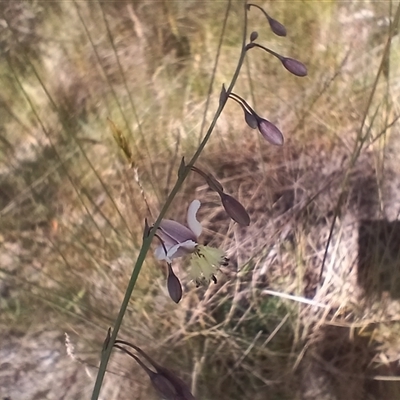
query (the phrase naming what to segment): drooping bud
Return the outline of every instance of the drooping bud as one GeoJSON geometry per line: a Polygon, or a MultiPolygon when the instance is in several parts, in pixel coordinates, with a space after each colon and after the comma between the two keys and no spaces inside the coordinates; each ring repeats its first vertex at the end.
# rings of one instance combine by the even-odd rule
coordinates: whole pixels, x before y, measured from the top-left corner
{"type": "Polygon", "coordinates": [[[282,132],[273,124],[269,121],[265,119],[259,117],[258,122],[258,128],[263,137],[270,143],[274,145],[281,146],[282,146],[284,142],[284,138],[282,132]]]}
{"type": "Polygon", "coordinates": [[[307,69],[305,65],[299,61],[295,59],[284,57],[282,57],[281,60],[282,64],[288,71],[297,76],[302,77],[306,76],[307,74],[307,69]]]}
{"type": "Polygon", "coordinates": [[[257,31],[253,31],[252,33],[251,31],[250,38],[250,42],[251,42],[255,41],[258,37],[258,33],[257,31]]]}
{"type": "Polygon", "coordinates": [[[286,33],[286,28],[279,22],[268,15],[266,11],[261,7],[255,4],[248,4],[246,9],[250,10],[251,5],[252,6],[258,9],[264,14],[268,21],[271,29],[273,33],[279,36],[286,36],[287,32],[286,33]]]}
{"type": "Polygon", "coordinates": [[[285,26],[278,21],[269,16],[266,12],[265,14],[268,20],[272,32],[278,36],[284,37],[288,34],[287,33],[285,26]]]}
{"type": "MultiPolygon", "coordinates": [[[[255,112],[254,111],[245,100],[236,94],[235,93],[231,93],[229,97],[240,105],[244,112],[245,120],[245,121],[250,128],[255,129],[257,128],[257,117],[255,112]]],[[[252,45],[252,43],[251,43],[247,45],[247,47],[252,45]]]]}
{"type": "Polygon", "coordinates": [[[223,188],[220,182],[212,175],[203,171],[200,169],[192,165],[191,170],[192,170],[202,176],[206,181],[211,190],[218,192],[218,193],[223,192],[223,188]]]}
{"type": "Polygon", "coordinates": [[[171,382],[164,376],[158,373],[153,373],[155,374],[150,375],[150,379],[153,386],[156,391],[161,395],[163,399],[169,400],[173,400],[177,399],[177,393],[175,388],[171,382]]]}
{"type": "Polygon", "coordinates": [[[245,117],[245,121],[250,128],[255,129],[256,129],[258,125],[257,123],[257,119],[253,114],[249,112],[243,107],[245,117]]]}
{"type": "MultiPolygon", "coordinates": [[[[246,123],[253,129],[258,128],[260,132],[265,138],[268,141],[272,144],[282,146],[283,145],[284,139],[282,134],[278,128],[266,119],[260,117],[250,105],[242,98],[235,93],[231,93],[230,98],[234,100],[241,105],[242,109],[244,110],[246,123]]],[[[269,50],[265,48],[265,50],[272,52],[276,56],[280,59],[280,55],[269,50]]],[[[256,44],[253,45],[264,49],[263,46],[256,44]]],[[[250,43],[248,46],[252,45],[254,43],[250,43]]]]}
{"type": "Polygon", "coordinates": [[[296,59],[285,57],[268,48],[257,43],[250,43],[246,45],[246,50],[256,47],[260,48],[279,59],[284,67],[290,72],[296,76],[303,77],[307,75],[307,69],[305,65],[296,59]]]}
{"type": "Polygon", "coordinates": [[[223,192],[224,189],[223,188],[220,182],[216,180],[216,178],[210,174],[208,174],[207,181],[207,183],[211,190],[215,191],[218,193],[223,192]]]}
{"type": "Polygon", "coordinates": [[[186,383],[173,372],[168,369],[163,367],[157,363],[144,352],[141,348],[123,340],[116,340],[114,347],[118,348],[135,359],[138,364],[142,367],[149,377],[153,386],[162,397],[164,400],[195,400],[195,399],[186,383]],[[135,355],[130,352],[120,345],[121,344],[129,346],[136,350],[140,355],[146,359],[148,363],[152,365],[157,372],[151,370],[135,355]]]}
{"type": "Polygon", "coordinates": [[[233,197],[225,193],[219,193],[221,200],[223,206],[225,210],[230,217],[232,219],[239,224],[245,226],[249,226],[250,222],[250,217],[249,215],[241,203],[233,197]]]}
{"type": "Polygon", "coordinates": [[[168,269],[167,286],[169,294],[171,298],[175,303],[179,303],[182,297],[182,287],[178,277],[174,274],[171,263],[168,263],[168,269]]]}

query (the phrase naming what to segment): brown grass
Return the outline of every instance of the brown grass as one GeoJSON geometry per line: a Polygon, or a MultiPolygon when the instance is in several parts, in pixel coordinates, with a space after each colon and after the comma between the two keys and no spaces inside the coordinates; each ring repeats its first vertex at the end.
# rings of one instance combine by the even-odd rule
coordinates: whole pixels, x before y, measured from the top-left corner
{"type": "MultiPolygon", "coordinates": [[[[184,286],[184,299],[176,307],[166,294],[164,266],[147,257],[120,334],[143,348],[163,364],[176,370],[199,398],[284,399],[390,399],[399,397],[398,340],[399,309],[397,293],[386,289],[379,276],[374,278],[384,288],[370,292],[360,283],[359,220],[394,220],[398,211],[397,169],[398,67],[397,35],[393,39],[386,59],[382,53],[389,33],[385,18],[395,13],[395,4],[358,2],[311,2],[267,3],[267,10],[286,25],[290,36],[285,40],[270,37],[264,18],[251,9],[251,27],[260,33],[260,41],[285,54],[301,59],[309,67],[309,77],[297,80],[257,49],[251,51],[235,91],[249,101],[261,115],[278,124],[286,136],[284,148],[272,148],[246,126],[239,106],[229,102],[198,165],[216,176],[227,190],[245,205],[253,222],[246,230],[230,222],[217,198],[196,175],[190,177],[168,216],[183,222],[185,210],[194,197],[203,202],[199,215],[205,226],[204,240],[225,249],[232,262],[218,277],[218,284],[196,289],[186,278],[186,260],[175,265],[184,286]],[[371,102],[367,102],[383,58],[383,69],[371,102]]],[[[141,2],[50,4],[4,1],[0,10],[4,56],[0,64],[1,79],[0,112],[4,122],[0,128],[1,304],[2,337],[25,339],[19,358],[6,359],[15,371],[43,358],[42,349],[62,349],[65,331],[69,332],[78,359],[95,366],[108,327],[114,322],[140,245],[145,218],[152,222],[174,181],[181,156],[190,156],[198,143],[225,3],[141,2]],[[133,152],[130,166],[113,139],[107,118],[122,132],[133,152]],[[46,341],[39,332],[50,332],[46,341]]],[[[121,354],[114,354],[102,396],[111,399],[155,397],[140,370],[121,354]]],[[[48,370],[57,372],[59,384],[41,398],[89,398],[95,367],[86,367],[66,356],[48,370]]],[[[216,107],[220,86],[230,79],[239,53],[241,8],[234,1],[205,121],[216,107]]],[[[33,385],[40,393],[40,379],[20,386],[22,392],[11,392],[9,374],[0,375],[1,396],[24,397],[33,385]]],[[[374,260],[387,280],[386,255],[374,260]]],[[[16,352],[14,342],[3,347],[16,352]]],[[[396,266],[399,258],[391,251],[396,266]]]]}

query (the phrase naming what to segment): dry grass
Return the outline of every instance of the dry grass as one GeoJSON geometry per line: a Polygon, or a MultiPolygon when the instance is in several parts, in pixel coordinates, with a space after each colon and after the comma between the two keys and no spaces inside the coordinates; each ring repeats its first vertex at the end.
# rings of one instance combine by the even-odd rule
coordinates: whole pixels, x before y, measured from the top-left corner
{"type": "MultiPolygon", "coordinates": [[[[227,192],[242,200],[253,220],[246,230],[230,222],[214,194],[196,176],[190,177],[168,216],[182,221],[188,202],[197,197],[204,203],[199,214],[206,228],[203,239],[223,247],[232,261],[221,273],[217,285],[196,289],[186,278],[185,263],[175,266],[185,286],[183,301],[176,307],[166,293],[164,268],[148,256],[126,316],[121,334],[176,370],[192,387],[198,398],[285,399],[393,399],[399,397],[399,327],[397,229],[395,221],[400,204],[397,183],[398,148],[398,36],[394,36],[371,102],[369,102],[388,36],[387,16],[395,14],[396,3],[310,2],[268,3],[265,7],[288,27],[289,37],[283,40],[270,37],[264,18],[253,9],[250,13],[252,29],[258,30],[262,43],[307,63],[310,77],[300,80],[288,75],[276,62],[254,49],[234,90],[249,101],[260,114],[279,124],[287,139],[283,149],[271,148],[244,124],[242,110],[229,102],[198,165],[217,176],[227,192]],[[368,255],[360,254],[362,239],[376,220],[383,221],[382,235],[375,228],[367,239],[368,255]],[[368,243],[383,241],[375,250],[368,243]]],[[[17,358],[6,358],[15,371],[44,356],[32,344],[41,332],[54,332],[40,346],[59,349],[64,330],[70,333],[77,357],[85,363],[96,365],[105,333],[116,317],[141,241],[144,219],[153,220],[174,181],[181,156],[189,156],[198,144],[225,3],[193,2],[42,3],[9,1],[0,5],[2,51],[0,109],[0,212],[1,224],[0,277],[2,337],[25,338],[17,358]],[[133,154],[131,166],[115,143],[107,118],[125,135],[133,154]]],[[[155,397],[140,371],[121,355],[114,355],[102,398],[114,399],[155,397]]],[[[83,365],[66,357],[50,368],[59,373],[59,386],[46,393],[38,381],[20,385],[22,391],[34,385],[43,398],[89,398],[92,382],[83,365]]],[[[233,2],[205,123],[217,105],[219,86],[230,79],[239,53],[241,6],[233,2]]],[[[0,374],[1,395],[24,399],[22,392],[10,392],[11,374],[0,374]]],[[[3,347],[17,354],[14,341],[3,347]]],[[[96,367],[86,367],[93,378],[96,367]]]]}

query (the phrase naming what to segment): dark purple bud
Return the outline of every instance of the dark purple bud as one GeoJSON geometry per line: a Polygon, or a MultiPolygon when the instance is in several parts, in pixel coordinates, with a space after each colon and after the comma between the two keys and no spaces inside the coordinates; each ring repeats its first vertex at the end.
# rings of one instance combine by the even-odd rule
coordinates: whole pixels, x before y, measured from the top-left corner
{"type": "Polygon", "coordinates": [[[266,13],[265,14],[268,20],[272,32],[278,36],[285,37],[287,33],[285,26],[283,25],[279,22],[271,17],[266,13]]]}
{"type": "Polygon", "coordinates": [[[249,226],[250,222],[250,218],[247,212],[241,203],[231,196],[227,194],[223,193],[219,193],[221,200],[223,206],[229,217],[239,224],[245,226],[249,226]]]}
{"type": "Polygon", "coordinates": [[[253,31],[252,33],[251,31],[250,38],[250,42],[251,42],[255,41],[258,37],[258,33],[257,31],[253,31]]]}
{"type": "Polygon", "coordinates": [[[278,58],[286,69],[293,74],[300,77],[303,77],[307,75],[307,69],[305,65],[299,61],[295,59],[282,56],[274,51],[268,48],[257,43],[250,43],[246,45],[246,50],[256,47],[260,48],[278,58]]]}
{"type": "Polygon", "coordinates": [[[150,379],[152,384],[154,388],[159,394],[163,399],[170,400],[175,400],[177,397],[177,392],[175,388],[171,382],[164,376],[158,373],[157,373],[150,375],[150,379]]]}
{"type": "Polygon", "coordinates": [[[250,10],[251,5],[252,6],[260,10],[265,16],[268,20],[271,29],[273,33],[279,36],[286,36],[286,29],[281,23],[269,16],[265,10],[261,7],[255,4],[248,4],[246,9],[250,10]]]}
{"type": "Polygon", "coordinates": [[[223,83],[222,88],[220,93],[219,102],[219,106],[221,107],[224,102],[226,102],[228,95],[227,97],[227,93],[224,85],[223,83]]]}
{"type": "Polygon", "coordinates": [[[284,138],[283,135],[279,129],[273,124],[267,120],[262,118],[259,118],[258,123],[258,128],[260,132],[267,141],[274,145],[281,146],[282,146],[284,142],[284,138]]]}
{"type": "MultiPolygon", "coordinates": [[[[234,93],[231,93],[229,97],[240,105],[244,112],[245,120],[249,127],[253,129],[257,129],[257,116],[255,112],[244,99],[234,93]]],[[[247,45],[247,47],[252,45],[252,43],[251,43],[247,45]]]]}
{"type": "Polygon", "coordinates": [[[307,69],[305,65],[299,61],[291,58],[283,57],[281,59],[282,64],[288,71],[297,76],[302,77],[306,76],[307,74],[307,69]]]}
{"type": "Polygon", "coordinates": [[[174,273],[172,269],[172,265],[168,263],[168,272],[167,285],[169,294],[171,298],[175,303],[179,303],[182,297],[182,287],[180,282],[178,278],[174,273]]]}
{"type": "Polygon", "coordinates": [[[223,192],[223,188],[219,181],[210,174],[209,174],[194,166],[190,168],[195,172],[202,176],[206,181],[211,190],[218,192],[218,193],[223,192]]]}
{"type": "Polygon", "coordinates": [[[245,118],[245,120],[248,126],[253,129],[256,129],[258,125],[257,123],[257,119],[253,114],[249,112],[243,107],[245,118]]]}
{"type": "Polygon", "coordinates": [[[215,191],[218,193],[224,192],[223,191],[223,187],[220,182],[215,179],[212,175],[208,174],[207,179],[207,183],[211,190],[215,191]]]}
{"type": "Polygon", "coordinates": [[[114,346],[127,354],[135,360],[140,365],[150,378],[154,388],[155,388],[164,400],[195,400],[195,397],[193,396],[185,382],[181,379],[173,372],[157,363],[140,348],[133,344],[126,341],[117,339],[114,346]],[[128,346],[136,350],[140,355],[146,359],[149,364],[157,371],[155,373],[142,362],[139,357],[122,347],[121,344],[128,346]]]}

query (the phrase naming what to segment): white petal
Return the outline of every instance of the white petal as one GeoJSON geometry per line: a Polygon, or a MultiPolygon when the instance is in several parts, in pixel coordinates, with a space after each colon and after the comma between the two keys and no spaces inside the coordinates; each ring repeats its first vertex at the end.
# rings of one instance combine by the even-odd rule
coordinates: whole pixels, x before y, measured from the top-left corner
{"type": "Polygon", "coordinates": [[[168,249],[167,257],[171,259],[177,258],[192,253],[195,249],[197,245],[197,243],[191,240],[187,240],[187,241],[175,245],[168,249]]]}
{"type": "MultiPolygon", "coordinates": [[[[170,263],[171,263],[171,260],[165,252],[164,247],[160,245],[161,246],[158,246],[154,252],[155,258],[161,261],[164,260],[170,263]]],[[[167,252],[171,248],[166,247],[167,252]]],[[[172,245],[171,247],[173,247],[172,245]]]]}
{"type": "Polygon", "coordinates": [[[189,206],[187,214],[187,222],[188,226],[192,232],[196,235],[197,239],[199,237],[202,231],[202,227],[200,223],[197,219],[196,216],[197,212],[200,207],[201,204],[199,200],[193,200],[189,206]]]}

